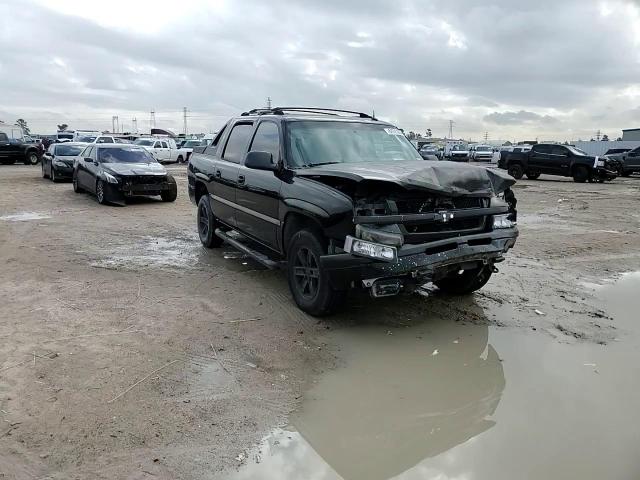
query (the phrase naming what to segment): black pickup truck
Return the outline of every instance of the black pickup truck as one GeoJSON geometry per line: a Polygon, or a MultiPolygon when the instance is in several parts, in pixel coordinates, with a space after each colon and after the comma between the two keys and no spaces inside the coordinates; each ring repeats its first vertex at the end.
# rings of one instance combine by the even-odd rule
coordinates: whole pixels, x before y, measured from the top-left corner
{"type": "Polygon", "coordinates": [[[230,120],[206,149],[192,154],[188,168],[188,189],[191,200],[197,205],[197,226],[201,242],[208,248],[227,242],[267,266],[286,269],[290,288],[299,308],[316,316],[332,312],[352,288],[368,289],[374,297],[390,296],[432,281],[446,294],[467,294],[484,286],[517,239],[516,200],[510,188],[515,182],[509,175],[482,167],[450,162],[424,160],[399,129],[362,113],[321,109],[283,107],[250,111],[230,120]]]}
{"type": "Polygon", "coordinates": [[[605,157],[591,156],[576,147],[557,144],[536,144],[528,151],[519,153],[513,152],[507,154],[505,160],[499,162],[498,166],[507,169],[508,173],[516,179],[520,179],[525,173],[528,179],[536,179],[542,174],[572,177],[575,182],[582,183],[588,181],[602,181],[616,179],[620,166],[620,162],[605,157]]]}
{"type": "Polygon", "coordinates": [[[19,162],[26,164],[35,165],[39,162],[41,152],[37,144],[31,143],[26,143],[18,139],[11,138],[4,132],[0,131],[0,164],[9,165],[19,162]]]}

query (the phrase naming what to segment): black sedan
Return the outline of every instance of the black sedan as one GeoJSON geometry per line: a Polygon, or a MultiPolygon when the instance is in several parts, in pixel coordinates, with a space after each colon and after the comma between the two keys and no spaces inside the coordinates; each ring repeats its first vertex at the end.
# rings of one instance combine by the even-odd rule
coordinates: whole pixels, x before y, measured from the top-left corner
{"type": "Polygon", "coordinates": [[[76,143],[69,142],[65,143],[52,144],[47,150],[41,158],[42,174],[42,178],[49,178],[54,182],[66,179],[71,179],[73,174],[74,164],[75,159],[86,147],[86,143],[76,143]]]}
{"type": "Polygon", "coordinates": [[[135,196],[152,196],[159,195],[163,201],[172,202],[177,198],[177,186],[174,178],[155,159],[145,148],[134,145],[118,144],[94,144],[86,147],[75,161],[73,173],[73,188],[76,193],[84,191],[95,194],[100,204],[111,203],[124,205],[126,199],[135,196]]]}

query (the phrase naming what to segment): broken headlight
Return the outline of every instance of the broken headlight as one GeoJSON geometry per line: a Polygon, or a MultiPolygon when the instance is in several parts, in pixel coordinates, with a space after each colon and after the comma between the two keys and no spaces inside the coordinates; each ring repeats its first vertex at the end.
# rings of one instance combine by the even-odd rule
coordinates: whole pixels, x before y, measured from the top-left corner
{"type": "Polygon", "coordinates": [[[499,229],[512,228],[517,225],[517,222],[511,220],[510,218],[511,214],[506,214],[502,215],[494,215],[493,220],[493,229],[499,229]]]}
{"type": "Polygon", "coordinates": [[[107,172],[104,172],[104,175],[105,179],[108,183],[112,183],[116,184],[118,183],[118,179],[113,175],[107,172]]]}
{"type": "Polygon", "coordinates": [[[386,261],[394,261],[397,257],[397,250],[395,247],[373,243],[358,239],[348,236],[345,245],[345,250],[352,254],[376,259],[386,261]]]}

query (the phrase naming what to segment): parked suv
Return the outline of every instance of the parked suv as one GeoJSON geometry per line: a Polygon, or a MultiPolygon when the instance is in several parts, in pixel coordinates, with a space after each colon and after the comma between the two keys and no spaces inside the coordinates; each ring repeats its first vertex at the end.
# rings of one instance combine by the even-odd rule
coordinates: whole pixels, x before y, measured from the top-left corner
{"type": "Polygon", "coordinates": [[[537,144],[532,146],[531,151],[518,153],[514,152],[507,154],[506,161],[498,166],[507,169],[510,175],[517,179],[521,179],[524,174],[530,179],[536,179],[542,174],[565,176],[573,178],[575,182],[582,183],[588,181],[599,181],[612,180],[617,176],[620,166],[620,162],[606,157],[591,156],[576,147],[556,144],[537,144]]]}
{"type": "Polygon", "coordinates": [[[192,153],[188,168],[188,189],[191,200],[197,205],[197,226],[200,239],[205,247],[219,247],[224,240],[270,268],[285,268],[293,298],[301,309],[316,316],[332,312],[353,288],[366,289],[375,297],[394,295],[431,281],[447,294],[469,294],[485,285],[516,240],[516,200],[510,187],[516,182],[507,174],[485,168],[449,162],[425,162],[399,129],[363,113],[307,108],[275,108],[247,112],[230,120],[203,153],[192,153]]]}

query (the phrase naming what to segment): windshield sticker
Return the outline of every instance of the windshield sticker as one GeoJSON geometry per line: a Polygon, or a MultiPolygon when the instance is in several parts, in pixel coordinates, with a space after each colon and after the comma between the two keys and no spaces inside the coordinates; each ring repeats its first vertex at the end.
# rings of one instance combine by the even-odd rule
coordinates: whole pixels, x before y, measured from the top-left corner
{"type": "Polygon", "coordinates": [[[404,135],[402,131],[400,129],[394,128],[384,128],[385,132],[390,135],[399,135],[403,136],[404,135]]]}

